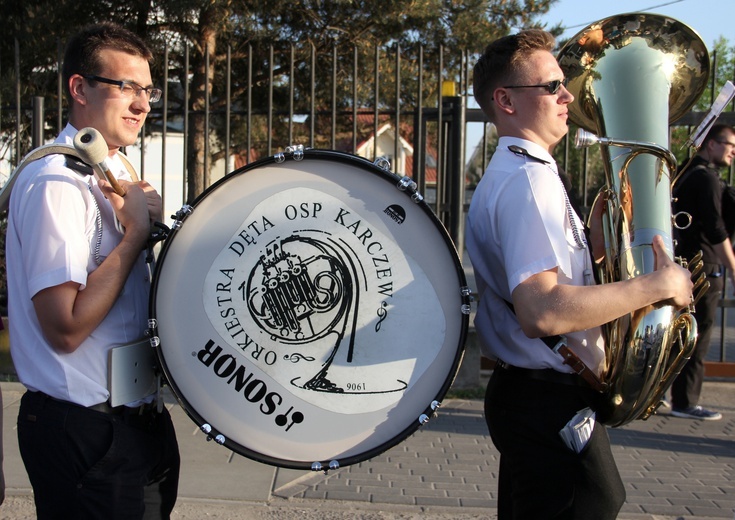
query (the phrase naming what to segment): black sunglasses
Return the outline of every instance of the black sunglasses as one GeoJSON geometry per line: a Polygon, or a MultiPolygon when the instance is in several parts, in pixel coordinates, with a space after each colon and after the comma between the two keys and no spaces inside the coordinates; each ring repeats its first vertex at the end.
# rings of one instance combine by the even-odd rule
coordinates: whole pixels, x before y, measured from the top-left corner
{"type": "Polygon", "coordinates": [[[519,88],[533,88],[538,87],[545,88],[549,94],[556,94],[559,90],[562,85],[566,87],[568,79],[562,80],[553,80],[549,82],[544,84],[528,85],[514,85],[501,87],[504,88],[514,89],[519,88]]]}

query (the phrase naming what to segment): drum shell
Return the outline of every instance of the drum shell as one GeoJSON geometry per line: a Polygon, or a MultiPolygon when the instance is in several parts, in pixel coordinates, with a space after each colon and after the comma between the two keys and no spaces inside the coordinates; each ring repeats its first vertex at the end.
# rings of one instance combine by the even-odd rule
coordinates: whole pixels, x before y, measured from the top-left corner
{"type": "Polygon", "coordinates": [[[161,368],[179,402],[193,420],[230,449],[249,458],[282,467],[310,468],[313,462],[337,460],[342,466],[365,460],[400,442],[418,428],[421,414],[432,415],[432,404],[445,396],[460,363],[468,322],[468,299],[464,273],[451,240],[428,206],[397,188],[399,178],[361,158],[337,152],[307,150],[302,160],[269,158],[237,170],[208,189],[193,205],[193,210],[164,243],[155,273],[150,309],[159,343],[157,353],[161,368]],[[263,280],[288,262],[292,282],[296,263],[318,273],[302,284],[315,295],[312,306],[304,304],[305,296],[294,297],[293,283],[285,299],[299,300],[300,312],[283,305],[283,291],[275,300],[263,280]]]}

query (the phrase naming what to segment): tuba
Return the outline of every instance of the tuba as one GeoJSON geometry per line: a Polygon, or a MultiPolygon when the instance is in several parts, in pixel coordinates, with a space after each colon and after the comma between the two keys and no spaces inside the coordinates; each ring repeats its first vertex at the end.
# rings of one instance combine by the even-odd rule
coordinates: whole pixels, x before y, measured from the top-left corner
{"type": "MultiPolygon", "coordinates": [[[[606,255],[599,268],[599,279],[604,283],[626,280],[653,271],[656,265],[651,242],[655,235],[662,235],[667,251],[673,256],[672,178],[676,172],[676,159],[668,149],[669,125],[689,110],[706,86],[709,70],[709,56],[703,40],[690,28],[673,18],[645,13],[629,13],[606,18],[589,26],[570,39],[559,52],[558,61],[568,80],[568,89],[576,98],[569,108],[569,119],[580,128],[575,143],[579,148],[599,143],[605,174],[605,184],[597,197],[603,205],[603,231],[606,255]]],[[[636,419],[645,419],[655,412],[663,395],[690,356],[696,341],[696,324],[691,313],[692,307],[679,311],[668,305],[657,305],[638,310],[603,326],[607,367],[602,376],[605,389],[597,413],[597,420],[610,426],[620,426],[636,419]]],[[[707,285],[700,258],[677,261],[692,271],[695,282],[695,294],[700,297],[707,285]]]]}

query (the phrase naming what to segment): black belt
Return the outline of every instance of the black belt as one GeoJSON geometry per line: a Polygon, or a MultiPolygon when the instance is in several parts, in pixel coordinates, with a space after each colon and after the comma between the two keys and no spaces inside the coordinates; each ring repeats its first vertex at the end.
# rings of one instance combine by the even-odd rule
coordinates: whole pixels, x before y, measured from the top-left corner
{"type": "Polygon", "coordinates": [[[130,407],[122,405],[113,408],[108,402],[101,403],[86,407],[86,408],[100,412],[113,415],[144,415],[153,411],[156,409],[155,402],[140,405],[136,407],[130,407]]]}
{"type": "Polygon", "coordinates": [[[549,383],[573,386],[590,387],[578,374],[572,373],[565,373],[559,372],[553,369],[531,369],[513,366],[506,363],[501,360],[496,360],[496,368],[518,377],[541,381],[549,383]]]}
{"type": "Polygon", "coordinates": [[[113,408],[108,402],[100,403],[86,407],[72,402],[55,398],[39,391],[31,394],[37,394],[39,397],[47,399],[56,403],[78,408],[82,408],[116,416],[128,416],[145,415],[156,410],[156,406],[155,402],[143,404],[136,407],[130,407],[122,405],[113,408]]]}

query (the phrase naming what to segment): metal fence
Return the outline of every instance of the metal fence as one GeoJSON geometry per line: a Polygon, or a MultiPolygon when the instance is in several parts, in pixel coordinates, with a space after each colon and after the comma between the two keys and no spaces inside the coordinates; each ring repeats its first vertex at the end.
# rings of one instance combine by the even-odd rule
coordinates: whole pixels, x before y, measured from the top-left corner
{"type": "MultiPolygon", "coordinates": [[[[412,152],[407,170],[417,183],[420,191],[435,190],[433,208],[448,226],[453,215],[462,214],[462,206],[450,208],[451,198],[458,199],[447,187],[454,177],[461,179],[464,160],[465,136],[463,130],[464,104],[468,88],[469,56],[463,52],[449,53],[441,46],[428,69],[423,46],[413,49],[376,46],[372,52],[374,63],[359,65],[357,48],[333,48],[330,55],[318,55],[315,47],[296,50],[291,43],[269,46],[263,70],[254,71],[252,47],[246,51],[247,89],[235,100],[229,89],[233,71],[229,48],[221,75],[226,84],[217,86],[219,98],[215,101],[207,94],[202,110],[191,109],[190,82],[169,78],[170,65],[162,67],[163,100],[152,107],[143,134],[160,136],[160,145],[165,151],[174,132],[184,144],[179,158],[162,152],[160,170],[165,176],[170,170],[170,162],[180,163],[182,203],[187,199],[187,151],[193,118],[204,118],[204,171],[208,179],[211,172],[216,177],[230,173],[234,167],[249,163],[253,158],[269,156],[291,144],[318,146],[356,154],[362,139],[376,138],[382,126],[388,123],[396,132],[392,150],[380,150],[374,145],[371,160],[381,151],[394,158],[401,156],[402,143],[409,142],[412,152]],[[412,91],[407,91],[403,77],[403,62],[416,60],[412,67],[419,75],[411,80],[412,91]],[[303,93],[294,88],[295,69],[307,69],[309,77],[303,93]],[[337,91],[338,76],[352,75],[352,91],[337,91]],[[346,60],[337,57],[353,54],[351,70],[343,70],[346,60]],[[235,120],[240,142],[233,146],[235,120]],[[289,71],[274,80],[275,68],[289,71]],[[372,76],[360,78],[360,73],[367,66],[372,76]],[[268,80],[256,85],[255,72],[268,80]],[[317,99],[318,85],[328,97],[317,99]],[[295,143],[297,128],[302,143],[295,143]],[[255,98],[266,102],[253,105],[255,98]]],[[[28,151],[62,130],[65,116],[61,73],[56,73],[55,91],[41,92],[20,76],[20,48],[15,41],[13,100],[0,100],[0,114],[6,125],[6,132],[13,144],[7,163],[12,169],[28,151]],[[14,128],[9,134],[6,123],[14,119],[14,128]]],[[[185,48],[176,58],[184,67],[178,76],[189,78],[192,74],[189,48],[185,48]]],[[[141,142],[139,173],[144,179],[152,165],[144,160],[146,142],[145,138],[141,142]]],[[[166,182],[162,179],[162,196],[166,198],[166,182]]],[[[166,50],[162,61],[168,65],[170,58],[166,50]]],[[[61,70],[61,55],[59,51],[57,70],[61,70]]],[[[214,85],[204,84],[207,92],[214,89],[214,85]]]]}
{"type": "MultiPolygon", "coordinates": [[[[234,165],[247,164],[255,157],[269,156],[295,142],[298,127],[308,146],[324,142],[328,148],[356,154],[362,139],[377,138],[381,125],[389,123],[395,130],[392,157],[399,158],[402,139],[410,143],[411,159],[406,168],[423,193],[430,193],[428,201],[447,228],[461,256],[463,248],[463,223],[471,192],[465,194],[469,132],[476,137],[481,170],[488,161],[488,143],[494,139],[480,110],[472,107],[470,91],[471,57],[463,51],[448,51],[440,47],[432,68],[426,66],[424,48],[374,47],[371,76],[360,79],[357,49],[352,47],[353,58],[350,70],[340,70],[336,56],[349,53],[350,49],[334,47],[329,55],[319,56],[314,46],[299,58],[293,46],[284,53],[282,45],[269,47],[265,75],[269,78],[261,85],[254,85],[253,78],[252,48],[248,50],[247,87],[241,98],[234,100],[230,93],[231,63],[228,49],[223,74],[225,85],[220,85],[221,103],[213,108],[208,95],[203,110],[191,110],[189,82],[174,81],[168,76],[169,66],[164,66],[161,81],[164,91],[161,103],[152,108],[143,134],[158,135],[163,152],[170,148],[169,140],[174,128],[183,145],[178,158],[181,199],[175,204],[183,204],[187,197],[187,145],[192,117],[204,118],[205,171],[214,169],[213,157],[223,157],[220,175],[230,174],[234,165]],[[293,83],[294,69],[303,64],[308,71],[307,92],[297,92],[293,83]],[[402,76],[402,64],[413,59],[418,76],[412,79],[412,91],[408,92],[402,76]],[[352,75],[352,91],[337,93],[337,77],[342,74],[352,75]],[[233,122],[236,118],[245,137],[239,145],[233,145],[233,122]],[[325,99],[316,99],[317,84],[332,83],[325,99]],[[273,72],[277,60],[281,68],[289,71],[275,82],[273,72]],[[340,120],[351,121],[346,134],[338,130],[340,120]],[[256,92],[266,103],[253,107],[256,92]],[[277,90],[288,94],[278,102],[274,101],[277,90]],[[259,129],[265,138],[257,142],[253,134],[259,129]],[[286,136],[282,142],[274,141],[276,135],[286,136]],[[358,95],[358,87],[371,95],[358,95]],[[171,88],[176,89],[174,102],[171,95],[171,88]],[[316,64],[332,63],[327,68],[316,64]]],[[[31,149],[62,129],[65,117],[61,76],[58,72],[54,92],[38,92],[20,77],[20,51],[16,40],[14,100],[0,99],[0,115],[3,121],[15,120],[10,138],[14,146],[7,162],[12,167],[31,149]]],[[[571,154],[584,153],[581,170],[573,178],[574,188],[586,204],[586,195],[592,188],[589,182],[591,165],[585,152],[573,151],[568,136],[562,147],[561,163],[567,171],[571,154]]],[[[162,152],[160,162],[162,196],[166,199],[172,156],[162,152]]],[[[704,113],[692,112],[674,124],[692,128],[701,121],[704,113]]],[[[728,361],[727,327],[722,325],[718,361],[728,361]]],[[[144,178],[152,166],[145,160],[147,140],[141,141],[139,173],[144,178]]],[[[721,321],[724,325],[730,322],[726,312],[735,302],[723,296],[721,321]]],[[[191,75],[189,49],[183,49],[184,77],[191,75]]],[[[719,119],[730,124],[735,124],[733,107],[719,119]]],[[[712,75],[709,96],[714,100],[719,79],[712,75]]],[[[713,54],[712,70],[717,71],[717,55],[713,54]]],[[[380,149],[373,145],[373,160],[380,149]]],[[[170,62],[167,51],[162,63],[170,62]]],[[[56,63],[60,71],[60,52],[56,63]]]]}

